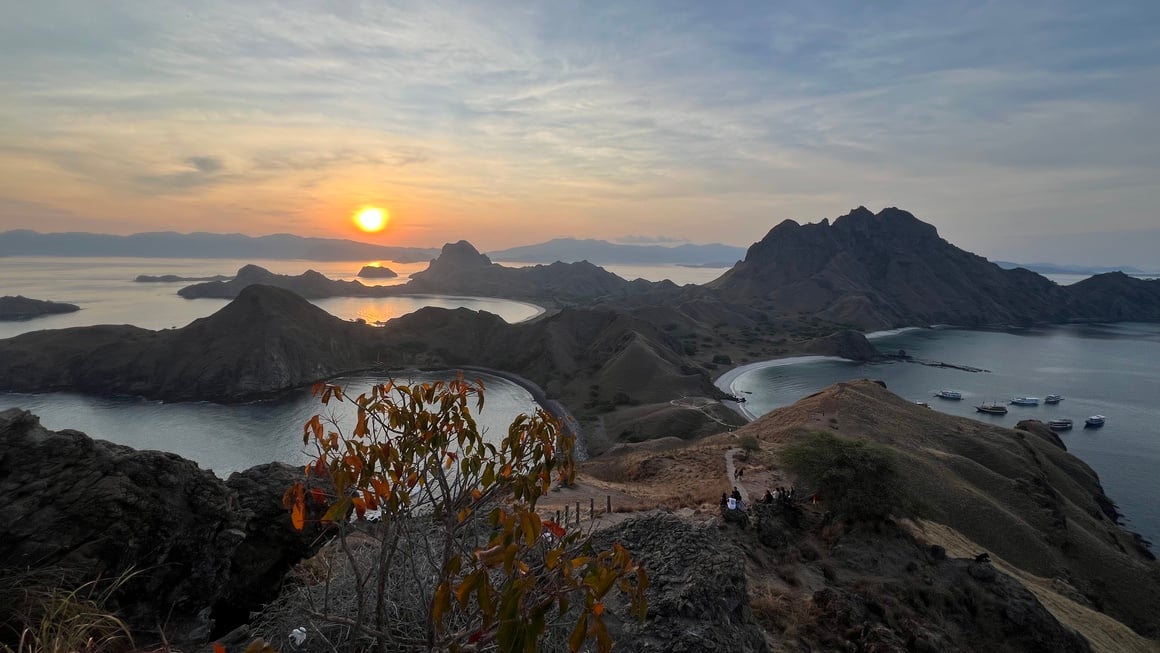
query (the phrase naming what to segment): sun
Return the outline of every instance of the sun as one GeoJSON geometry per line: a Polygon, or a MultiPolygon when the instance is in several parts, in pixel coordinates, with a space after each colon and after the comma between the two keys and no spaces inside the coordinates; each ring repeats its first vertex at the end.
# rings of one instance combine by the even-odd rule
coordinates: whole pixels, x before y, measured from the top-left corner
{"type": "Polygon", "coordinates": [[[354,224],[361,230],[368,233],[378,232],[384,229],[389,219],[389,214],[386,210],[381,208],[368,206],[360,209],[354,214],[353,219],[354,224]]]}

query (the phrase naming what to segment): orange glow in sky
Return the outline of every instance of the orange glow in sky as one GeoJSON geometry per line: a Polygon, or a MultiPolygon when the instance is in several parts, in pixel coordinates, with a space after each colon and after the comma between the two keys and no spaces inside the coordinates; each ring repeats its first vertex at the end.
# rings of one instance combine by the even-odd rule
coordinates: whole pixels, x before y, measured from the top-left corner
{"type": "Polygon", "coordinates": [[[362,231],[369,233],[379,232],[385,228],[389,219],[389,213],[384,209],[376,207],[363,207],[354,214],[353,219],[356,226],[362,231]]]}

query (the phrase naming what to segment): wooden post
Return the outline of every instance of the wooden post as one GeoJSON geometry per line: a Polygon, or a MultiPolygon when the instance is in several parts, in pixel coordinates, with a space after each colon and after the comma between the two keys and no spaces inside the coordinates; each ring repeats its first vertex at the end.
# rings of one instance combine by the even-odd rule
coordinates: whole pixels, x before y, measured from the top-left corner
{"type": "Polygon", "coordinates": [[[575,515],[576,513],[576,520],[578,526],[581,520],[580,502],[576,500],[575,506],[576,510],[575,515]]]}
{"type": "Polygon", "coordinates": [[[555,522],[560,525],[560,512],[558,509],[555,513],[555,522]]]}
{"type": "Polygon", "coordinates": [[[590,497],[590,507],[589,516],[590,520],[595,519],[594,504],[594,497],[590,497]]]}
{"type": "Polygon", "coordinates": [[[564,514],[564,526],[567,526],[570,520],[570,515],[569,511],[571,506],[565,505],[564,514]]]}
{"type": "Polygon", "coordinates": [[[606,514],[610,514],[611,512],[611,499],[610,495],[606,495],[606,514]]]}

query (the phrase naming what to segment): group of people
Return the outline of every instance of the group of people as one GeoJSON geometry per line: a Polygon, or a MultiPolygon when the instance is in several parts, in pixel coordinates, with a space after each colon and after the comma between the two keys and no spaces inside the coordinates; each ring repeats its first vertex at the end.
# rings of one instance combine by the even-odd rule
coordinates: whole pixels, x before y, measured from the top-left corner
{"type": "Polygon", "coordinates": [[[793,502],[796,498],[796,488],[790,485],[789,489],[779,486],[771,492],[768,488],[762,500],[762,503],[770,504],[782,501],[793,502]]]}
{"type": "MultiPolygon", "coordinates": [[[[796,489],[793,485],[788,488],[780,486],[772,490],[767,490],[760,502],[765,504],[782,503],[791,504],[796,501],[796,489]]],[[[722,510],[745,510],[743,498],[738,487],[734,486],[732,493],[727,494],[723,492],[720,502],[720,506],[722,510]]]]}
{"type": "Polygon", "coordinates": [[[738,488],[735,485],[731,494],[722,494],[720,505],[722,510],[744,510],[744,505],[743,498],[738,488]]]}

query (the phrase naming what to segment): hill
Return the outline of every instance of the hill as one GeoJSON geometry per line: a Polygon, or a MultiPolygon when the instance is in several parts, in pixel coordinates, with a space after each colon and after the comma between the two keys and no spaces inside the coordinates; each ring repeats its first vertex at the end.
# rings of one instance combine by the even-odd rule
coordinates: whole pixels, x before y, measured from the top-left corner
{"type": "Polygon", "coordinates": [[[293,259],[324,261],[382,259],[404,262],[417,262],[429,259],[436,250],[422,248],[388,247],[341,239],[309,238],[286,234],[278,234],[256,237],[234,234],[155,232],[134,234],[126,236],[78,232],[56,233],[40,233],[28,230],[0,232],[0,256],[57,256],[178,258],[293,259]]]}
{"type": "Polygon", "coordinates": [[[707,286],[727,301],[755,301],[774,314],[805,313],[838,324],[849,324],[864,330],[943,324],[967,326],[1062,321],[1072,317],[1068,292],[1040,275],[1023,269],[1005,270],[979,256],[957,248],[938,236],[937,230],[906,211],[890,207],[876,214],[862,207],[834,220],[802,225],[788,219],[772,229],[762,240],[750,247],[744,260],[707,286]]]}
{"type": "MultiPolygon", "coordinates": [[[[694,516],[716,514],[717,498],[736,484],[754,500],[769,487],[796,487],[798,509],[753,505],[749,529],[725,530],[744,553],[751,605],[783,650],[987,650],[992,636],[997,650],[1060,650],[1157,651],[1160,634],[1160,566],[1138,537],[1117,525],[1118,517],[1096,474],[1040,422],[1023,422],[1011,430],[915,406],[874,381],[839,383],[734,431],[683,444],[670,440],[621,450],[585,464],[576,489],[549,500],[565,505],[589,494],[614,496],[622,509],[658,505],[694,516]],[[846,519],[838,496],[822,494],[816,507],[806,500],[820,485],[789,452],[803,443],[825,442],[828,437],[889,460],[894,519],[879,523],[846,519]],[[992,563],[974,563],[970,558],[987,551],[992,563]],[[726,472],[733,465],[745,472],[740,480],[726,472]],[[1088,641],[1076,645],[1076,632],[1088,641]]],[[[851,478],[851,469],[830,467],[828,481],[851,478]]],[[[877,495],[855,494],[855,506],[880,499],[877,495]]],[[[850,458],[852,469],[866,463],[850,458]]]]}
{"type": "Polygon", "coordinates": [[[659,265],[672,264],[697,266],[706,265],[728,266],[739,260],[744,254],[744,248],[720,244],[685,244],[673,246],[617,244],[602,240],[588,239],[558,238],[546,242],[489,252],[489,256],[494,260],[509,262],[547,263],[558,261],[567,263],[572,262],[587,261],[597,265],[617,264],[626,265],[659,265]]]}
{"type": "Polygon", "coordinates": [[[273,273],[259,266],[250,264],[240,268],[234,277],[229,279],[208,281],[181,288],[177,293],[186,299],[205,298],[220,298],[231,299],[238,296],[244,288],[258,284],[283,288],[307,299],[314,299],[330,297],[378,297],[398,293],[381,286],[367,286],[358,281],[331,280],[315,270],[309,270],[299,275],[284,275],[273,273]]]}

